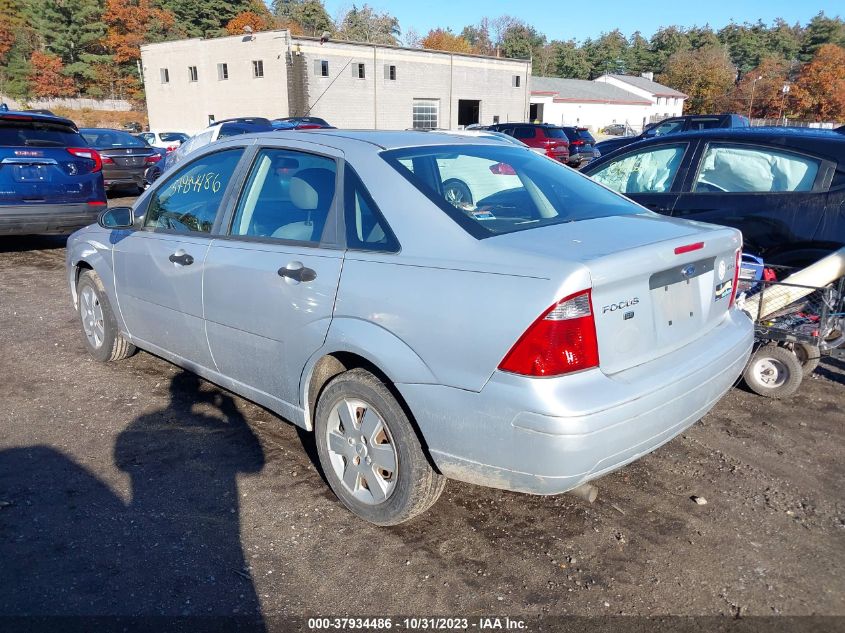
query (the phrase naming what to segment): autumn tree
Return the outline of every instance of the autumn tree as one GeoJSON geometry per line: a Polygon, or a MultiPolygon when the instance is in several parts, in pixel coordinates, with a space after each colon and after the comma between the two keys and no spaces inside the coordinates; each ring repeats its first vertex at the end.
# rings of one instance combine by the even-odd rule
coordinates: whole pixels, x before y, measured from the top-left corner
{"type": "Polygon", "coordinates": [[[61,58],[57,55],[36,51],[32,55],[30,60],[31,66],[29,81],[31,86],[31,94],[36,97],[48,98],[72,96],[75,92],[73,80],[63,73],[64,69],[61,58]]]}
{"type": "Polygon", "coordinates": [[[152,0],[106,0],[106,8],[102,18],[108,28],[104,42],[107,49],[113,54],[114,60],[119,64],[130,62],[134,65],[135,61],[140,59],[140,45],[161,40],[173,29],[175,21],[174,16],[168,11],[155,7],[152,0]]]}
{"type": "Polygon", "coordinates": [[[845,48],[834,44],[826,44],[819,47],[813,60],[804,66],[790,93],[790,100],[800,116],[819,121],[840,121],[845,119],[845,63],[845,48]]]}
{"type": "Polygon", "coordinates": [[[235,35],[244,33],[246,27],[255,32],[266,30],[272,26],[267,17],[251,11],[246,11],[239,14],[227,23],[226,30],[230,35],[235,35]]]}
{"type": "Polygon", "coordinates": [[[736,70],[730,62],[726,48],[720,46],[709,46],[697,50],[687,49],[676,52],[667,61],[665,70],[657,77],[657,81],[687,94],[689,98],[685,105],[685,111],[691,114],[701,114],[717,112],[723,108],[726,96],[732,88],[736,75],[736,70]]]}
{"type": "Polygon", "coordinates": [[[763,59],[758,66],[748,71],[736,85],[731,102],[731,110],[743,114],[748,114],[750,109],[750,116],[757,118],[776,118],[781,115],[784,102],[783,86],[788,81],[789,64],[786,60],[774,56],[770,56],[763,59]]]}
{"type": "Polygon", "coordinates": [[[471,44],[465,39],[459,35],[454,34],[450,29],[437,28],[430,30],[426,36],[420,42],[421,46],[426,49],[464,53],[473,53],[474,51],[471,44]]]}

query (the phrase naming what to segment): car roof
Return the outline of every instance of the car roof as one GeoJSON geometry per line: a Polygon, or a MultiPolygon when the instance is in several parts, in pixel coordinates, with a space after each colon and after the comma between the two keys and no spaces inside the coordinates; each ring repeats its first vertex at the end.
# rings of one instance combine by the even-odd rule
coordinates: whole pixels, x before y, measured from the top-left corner
{"type": "Polygon", "coordinates": [[[501,147],[502,142],[498,139],[452,134],[447,131],[438,131],[434,133],[426,131],[352,130],[325,128],[293,131],[283,130],[247,135],[256,138],[285,138],[301,141],[316,136],[321,144],[339,149],[355,144],[375,146],[380,149],[393,149],[423,146],[468,144],[494,144],[501,147]]]}
{"type": "Polygon", "coordinates": [[[56,115],[30,111],[17,111],[10,110],[6,111],[0,111],[0,120],[27,120],[61,124],[77,130],[77,126],[72,120],[62,117],[56,115]]]}
{"type": "MultiPolygon", "coordinates": [[[[699,139],[719,141],[748,142],[764,143],[768,145],[778,145],[788,148],[810,150],[818,147],[820,143],[825,145],[826,150],[832,150],[845,159],[845,134],[832,129],[792,127],[740,127],[738,128],[715,128],[680,132],[654,137],[623,145],[611,151],[585,167],[585,173],[605,164],[605,159],[641,148],[645,148],[655,145],[670,144],[686,140],[693,141],[699,139]]],[[[608,139],[612,142],[617,139],[608,139]]]]}

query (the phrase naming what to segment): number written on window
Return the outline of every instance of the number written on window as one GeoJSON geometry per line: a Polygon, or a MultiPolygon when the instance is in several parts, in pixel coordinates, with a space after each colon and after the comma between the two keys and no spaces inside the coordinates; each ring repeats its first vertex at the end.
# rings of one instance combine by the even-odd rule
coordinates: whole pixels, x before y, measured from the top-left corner
{"type": "Polygon", "coordinates": [[[178,170],[157,188],[150,201],[145,220],[146,227],[184,232],[210,233],[227,185],[243,151],[239,148],[205,155],[178,170]]]}

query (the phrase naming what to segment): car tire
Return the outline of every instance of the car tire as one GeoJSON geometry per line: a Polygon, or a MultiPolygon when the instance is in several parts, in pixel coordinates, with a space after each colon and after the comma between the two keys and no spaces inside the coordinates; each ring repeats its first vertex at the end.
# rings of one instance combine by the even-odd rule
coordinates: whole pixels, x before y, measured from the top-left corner
{"type": "Polygon", "coordinates": [[[743,376],[746,384],[751,390],[760,395],[776,399],[792,396],[799,388],[805,372],[797,355],[788,349],[772,344],[760,347],[751,357],[744,371],[743,376]]]}
{"type": "Polygon", "coordinates": [[[458,208],[463,204],[470,205],[474,204],[472,194],[468,186],[462,181],[458,179],[449,179],[443,183],[443,194],[448,202],[458,208]]]}
{"type": "Polygon", "coordinates": [[[424,512],[435,503],[445,487],[446,478],[436,471],[427,458],[411,420],[385,383],[368,371],[356,368],[334,377],[323,390],[317,402],[314,428],[317,451],[326,479],[340,501],[358,517],[379,526],[397,525],[424,512]]]}
{"type": "Polygon", "coordinates": [[[813,373],[818,366],[820,361],[820,351],[819,347],[813,345],[802,343],[794,343],[794,352],[798,359],[801,365],[803,373],[805,377],[813,373]]]}
{"type": "Polygon", "coordinates": [[[77,284],[78,312],[82,328],[83,342],[89,354],[96,360],[102,362],[122,360],[135,353],[136,347],[125,339],[119,330],[104,287],[99,277],[91,270],[82,271],[77,284]]]}

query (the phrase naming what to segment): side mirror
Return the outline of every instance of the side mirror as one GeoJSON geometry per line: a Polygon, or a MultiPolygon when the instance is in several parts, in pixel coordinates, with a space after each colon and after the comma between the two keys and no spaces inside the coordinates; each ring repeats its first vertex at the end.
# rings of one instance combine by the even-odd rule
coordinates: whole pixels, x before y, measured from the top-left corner
{"type": "Polygon", "coordinates": [[[112,207],[102,212],[98,218],[98,223],[101,227],[109,229],[131,228],[134,224],[134,213],[132,207],[112,207]]]}

